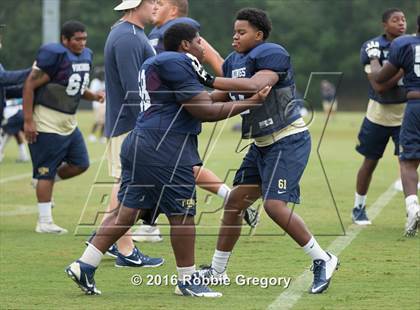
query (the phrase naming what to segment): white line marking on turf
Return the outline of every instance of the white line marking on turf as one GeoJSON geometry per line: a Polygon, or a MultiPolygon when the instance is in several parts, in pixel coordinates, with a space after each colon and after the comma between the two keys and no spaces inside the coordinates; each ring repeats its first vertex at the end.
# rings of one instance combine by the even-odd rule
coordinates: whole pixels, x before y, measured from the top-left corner
{"type": "Polygon", "coordinates": [[[34,214],[38,213],[38,210],[35,205],[31,206],[19,205],[17,206],[13,206],[14,209],[12,210],[4,211],[0,211],[0,217],[8,217],[21,215],[25,215],[34,214]]]}
{"type": "MultiPolygon", "coordinates": [[[[312,271],[307,270],[294,280],[287,290],[278,296],[275,301],[268,306],[268,309],[280,309],[284,310],[291,309],[296,304],[303,294],[308,291],[312,278],[312,271]]],[[[327,249],[337,256],[354,240],[365,227],[353,224],[347,229],[346,235],[338,237],[329,245],[327,249]]],[[[368,210],[370,220],[373,221],[396,194],[397,192],[394,187],[394,181],[389,188],[380,196],[368,210]]]]}

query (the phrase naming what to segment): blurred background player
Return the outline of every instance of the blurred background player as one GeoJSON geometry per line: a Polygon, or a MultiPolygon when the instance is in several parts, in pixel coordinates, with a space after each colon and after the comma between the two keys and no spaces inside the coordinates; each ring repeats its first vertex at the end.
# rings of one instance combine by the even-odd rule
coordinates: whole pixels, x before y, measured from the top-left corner
{"type": "Polygon", "coordinates": [[[86,47],[87,37],[85,26],[77,21],[68,21],[61,27],[61,43],[53,43],[44,45],[39,49],[36,61],[30,74],[25,83],[23,95],[24,129],[26,138],[29,144],[33,167],[33,178],[37,179],[36,188],[39,216],[35,231],[41,233],[64,234],[67,230],[54,224],[52,213],[52,205],[51,201],[54,183],[59,180],[72,178],[82,173],[88,169],[89,163],[88,153],[81,133],[77,126],[76,114],[80,99],[101,101],[105,98],[103,93],[93,93],[87,89],[92,63],[92,51],[86,47]]]}
{"type": "MultiPolygon", "coordinates": [[[[195,20],[187,17],[189,8],[188,0],[158,0],[157,5],[158,8],[153,21],[154,27],[148,35],[149,41],[158,54],[165,51],[163,42],[164,34],[171,26],[180,23],[184,23],[190,25],[200,32],[200,24],[195,20]]],[[[221,179],[210,170],[201,166],[195,166],[194,171],[197,185],[210,192],[218,195],[224,199],[228,196],[230,189],[221,179]]],[[[201,43],[204,49],[204,56],[203,63],[209,64],[217,76],[222,76],[222,65],[224,60],[220,55],[205,39],[201,37],[201,43]]],[[[133,240],[141,242],[156,242],[162,240],[158,227],[154,225],[153,226],[142,224],[133,234],[133,240]]],[[[246,211],[245,220],[251,227],[255,227],[258,221],[258,214],[255,209],[251,208],[246,211]]]]}
{"type": "Polygon", "coordinates": [[[366,52],[366,48],[371,45],[379,46],[381,52],[380,57],[380,62],[382,66],[387,60],[391,43],[396,38],[404,34],[406,30],[406,22],[404,14],[400,9],[393,8],[385,11],[382,16],[384,34],[373,38],[363,44],[360,52],[361,62],[364,67],[364,71],[367,75],[369,82],[369,101],[366,116],[363,121],[358,137],[359,143],[356,148],[359,153],[364,156],[364,160],[358,172],[357,177],[354,207],[352,211],[352,219],[355,224],[362,225],[366,225],[371,224],[366,212],[366,202],[368,189],[375,169],[384,152],[390,138],[392,138],[394,145],[394,154],[399,155],[399,133],[405,107],[406,98],[405,89],[399,82],[402,76],[402,71],[396,73],[394,77],[385,83],[381,84],[377,83],[372,77],[369,57],[366,52]]]}
{"type": "MultiPolygon", "coordinates": [[[[14,137],[18,145],[18,150],[19,154],[16,162],[26,162],[30,160],[30,158],[26,148],[26,142],[24,137],[23,128],[24,121],[22,107],[22,98],[18,99],[13,99],[6,101],[6,107],[4,108],[3,119],[3,123],[1,127],[2,131],[0,138],[0,163],[4,157],[4,154],[6,145],[11,138],[14,137]]],[[[6,91],[7,94],[7,88],[6,91]]]]}
{"type": "Polygon", "coordinates": [[[261,89],[267,85],[272,85],[272,89],[263,105],[242,113],[242,138],[254,140],[235,175],[234,187],[228,197],[215,251],[210,268],[202,271],[202,275],[211,279],[218,279],[222,281],[226,276],[227,265],[233,249],[240,236],[242,212],[259,198],[263,198],[264,208],[270,218],[294,240],[313,261],[313,282],[309,292],[319,294],[326,290],[339,263],[336,256],[323,250],[300,217],[287,204],[300,204],[300,180],[306,167],[311,149],[311,138],[307,127],[300,113],[300,106],[295,99],[295,86],[293,70],[289,54],[281,45],[266,42],[273,27],[267,13],[259,9],[248,8],[238,11],[234,25],[233,45],[234,51],[226,59],[223,65],[224,78],[210,76],[202,67],[196,70],[205,85],[223,91],[216,91],[211,94],[214,101],[223,101],[232,98],[240,100],[249,96],[249,92],[261,89]]]}
{"type": "MultiPolygon", "coordinates": [[[[105,109],[106,103],[104,102],[93,101],[92,104],[93,111],[94,113],[95,121],[88,139],[91,142],[97,142],[97,132],[99,132],[99,143],[106,143],[106,138],[104,135],[105,113],[105,109]]],[[[96,67],[94,70],[94,78],[91,82],[90,87],[91,91],[96,92],[100,91],[101,92],[105,92],[105,73],[103,67],[96,67]]]]}
{"type": "Polygon", "coordinates": [[[322,80],[320,86],[322,101],[322,105],[324,113],[327,116],[333,117],[337,110],[338,105],[336,95],[336,87],[330,82],[326,80],[322,80]]]}
{"type": "MultiPolygon", "coordinates": [[[[145,60],[155,55],[155,51],[149,43],[144,31],[145,25],[151,23],[157,8],[155,0],[125,0],[115,7],[115,11],[124,12],[123,16],[117,23],[113,25],[106,41],[104,55],[105,67],[106,106],[105,135],[108,139],[107,154],[109,175],[115,179],[111,194],[111,199],[107,209],[107,214],[119,207],[117,196],[120,187],[121,175],[121,168],[120,153],[123,140],[134,128],[137,117],[141,111],[139,91],[139,73],[141,66],[145,60]]],[[[140,252],[134,245],[130,232],[128,232],[114,245],[107,251],[116,258],[116,267],[150,267],[159,266],[163,263],[163,259],[149,257],[140,252]]],[[[103,221],[107,220],[105,215],[103,221]]]]}
{"type": "Polygon", "coordinates": [[[417,35],[411,35],[403,36],[394,40],[390,47],[388,61],[381,68],[380,59],[381,52],[379,44],[373,44],[366,47],[366,52],[371,61],[371,67],[373,78],[377,83],[386,83],[398,72],[402,69],[404,73],[404,87],[407,92],[407,105],[405,110],[400,132],[400,152],[399,156],[400,160],[401,177],[405,196],[406,212],[405,236],[414,236],[417,234],[420,221],[420,209],[417,186],[419,180],[418,169],[420,162],[420,14],[417,18],[417,35]]]}
{"type": "Polygon", "coordinates": [[[140,113],[135,128],[124,141],[121,152],[122,170],[122,182],[118,198],[120,205],[119,209],[108,216],[102,224],[98,232],[79,259],[66,268],[66,273],[86,294],[93,295],[102,293],[95,287],[94,274],[106,250],[136,222],[137,217],[146,211],[155,210],[166,214],[171,227],[171,243],[175,257],[178,275],[178,281],[175,293],[179,295],[197,297],[220,297],[221,293],[212,291],[198,276],[195,269],[195,227],[194,218],[196,211],[195,177],[192,168],[201,162],[197,147],[197,136],[201,133],[201,121],[217,121],[233,116],[262,102],[271,88],[265,87],[262,91],[243,101],[222,103],[214,102],[198,79],[193,67],[203,55],[203,49],[200,44],[201,39],[196,29],[187,24],[178,24],[171,27],[165,34],[164,43],[168,51],[145,61],[141,69],[140,78],[140,90],[144,112],[140,113]]]}

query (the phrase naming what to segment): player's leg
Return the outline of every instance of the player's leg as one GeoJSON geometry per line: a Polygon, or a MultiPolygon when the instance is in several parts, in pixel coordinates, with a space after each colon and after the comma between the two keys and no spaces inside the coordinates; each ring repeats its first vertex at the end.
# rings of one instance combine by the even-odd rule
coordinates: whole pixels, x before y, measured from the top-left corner
{"type": "Polygon", "coordinates": [[[400,134],[400,159],[401,177],[405,196],[407,220],[405,227],[405,236],[416,236],[420,222],[420,206],[418,196],[418,189],[417,189],[419,178],[417,169],[418,169],[420,162],[420,100],[415,103],[407,103],[400,134]]]}
{"type": "Polygon", "coordinates": [[[39,233],[45,233],[62,234],[67,232],[67,230],[56,225],[54,223],[52,215],[52,193],[58,166],[61,164],[67,153],[70,142],[70,138],[62,135],[45,133],[40,132],[37,137],[37,141],[29,145],[33,167],[33,178],[37,180],[36,185],[36,193],[38,205],[39,216],[35,231],[39,233]]]}
{"type": "MultiPolygon", "coordinates": [[[[228,196],[231,190],[214,172],[208,169],[201,166],[194,166],[194,173],[197,185],[203,189],[208,191],[219,196],[225,200],[228,196]]],[[[259,220],[259,216],[257,211],[249,206],[244,212],[244,219],[247,224],[252,227],[256,226],[259,220]]]]}
{"type": "Polygon", "coordinates": [[[17,140],[19,154],[18,161],[22,162],[26,162],[30,160],[26,147],[25,138],[24,139],[24,134],[20,129],[19,132],[18,131],[15,135],[16,142],[17,140]]]}
{"type": "Polygon", "coordinates": [[[264,155],[262,161],[262,188],[264,203],[264,208],[271,219],[299,244],[305,253],[310,256],[313,262],[314,280],[310,292],[313,293],[321,293],[328,287],[333,273],[338,265],[338,258],[332,254],[326,252],[322,249],[301,218],[292,210],[287,207],[288,203],[300,203],[300,194],[299,183],[307,164],[311,148],[310,136],[308,132],[302,132],[282,139],[270,147],[264,155]]]}
{"type": "Polygon", "coordinates": [[[362,125],[358,136],[359,142],[356,149],[360,154],[364,156],[364,160],[357,174],[356,189],[354,205],[352,212],[352,219],[355,224],[362,225],[367,225],[371,224],[366,212],[366,203],[368,190],[372,179],[373,173],[377,166],[379,160],[383,155],[384,151],[389,140],[392,135],[390,128],[375,124],[365,118],[362,125]]]}

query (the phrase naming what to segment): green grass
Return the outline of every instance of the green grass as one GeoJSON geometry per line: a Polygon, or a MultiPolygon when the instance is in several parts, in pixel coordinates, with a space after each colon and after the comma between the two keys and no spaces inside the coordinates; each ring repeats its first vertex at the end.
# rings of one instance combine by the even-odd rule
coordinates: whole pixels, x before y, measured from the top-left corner
{"type": "MultiPolygon", "coordinates": [[[[0,167],[0,252],[0,309],[102,309],[107,308],[176,309],[190,308],[219,309],[239,307],[243,309],[264,309],[286,290],[278,286],[266,288],[233,285],[219,289],[225,296],[216,300],[184,298],[173,295],[173,286],[132,286],[129,279],[135,274],[141,274],[145,280],[148,275],[175,275],[175,265],[168,235],[161,244],[141,244],[141,249],[149,255],[163,256],[167,262],[159,269],[114,269],[112,259],[105,257],[96,275],[97,287],[103,291],[103,296],[86,296],[64,275],[64,267],[82,254],[85,237],[74,235],[79,222],[87,225],[78,229],[79,234],[89,232],[95,225],[94,220],[96,212],[104,209],[103,195],[109,193],[109,186],[94,183],[108,181],[106,161],[101,162],[105,146],[98,144],[88,144],[91,159],[95,161],[84,175],[56,185],[54,196],[56,206],[54,216],[56,223],[69,229],[70,234],[62,236],[40,235],[34,232],[36,220],[36,202],[33,189],[29,186],[31,165],[14,163],[18,148],[11,141],[7,148],[7,155],[0,167]],[[11,212],[21,209],[31,213],[11,216],[11,212]],[[6,178],[23,174],[21,179],[3,182],[6,178]]],[[[358,236],[340,255],[342,264],[326,294],[315,296],[304,293],[293,309],[420,309],[420,272],[419,237],[409,239],[402,237],[405,218],[403,196],[399,192],[384,209],[371,226],[364,229],[358,236]]],[[[233,278],[239,274],[256,277],[291,277],[292,281],[312,264],[297,245],[268,219],[265,213],[253,237],[246,226],[230,260],[229,275],[233,278]]],[[[363,117],[362,113],[340,113],[329,125],[320,151],[344,227],[351,226],[350,212],[353,202],[356,174],[362,159],[354,150],[358,131],[363,117]]],[[[318,115],[310,129],[313,137],[313,146],[310,161],[301,183],[302,203],[295,209],[304,219],[323,247],[327,247],[343,231],[321,170],[316,151],[324,120],[323,115],[318,115]]],[[[198,213],[200,219],[196,244],[196,264],[209,263],[214,249],[219,221],[221,200],[200,191],[198,213]]],[[[239,166],[244,153],[234,153],[239,141],[239,134],[229,131],[235,120],[229,120],[214,148],[210,147],[206,165],[231,185],[235,169],[239,166]]],[[[376,171],[369,193],[368,204],[372,204],[398,176],[397,162],[389,146],[376,171]]],[[[86,135],[94,116],[83,111],[79,116],[80,127],[86,135]]],[[[213,125],[205,124],[200,140],[200,148],[203,153],[213,125]]],[[[159,223],[163,225],[162,232],[167,233],[166,219],[162,218],[159,223]]],[[[215,132],[217,137],[224,122],[220,122],[215,132]]]]}

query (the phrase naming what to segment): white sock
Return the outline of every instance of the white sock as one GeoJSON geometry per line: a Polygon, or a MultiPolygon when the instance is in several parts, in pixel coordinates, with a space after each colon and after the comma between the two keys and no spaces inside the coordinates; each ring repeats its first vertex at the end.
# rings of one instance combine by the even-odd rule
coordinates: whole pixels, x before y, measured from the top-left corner
{"type": "Polygon", "coordinates": [[[225,199],[230,192],[231,190],[226,184],[222,184],[219,188],[217,192],[217,195],[225,199]]]}
{"type": "Polygon", "coordinates": [[[226,271],[229,258],[230,258],[231,252],[220,251],[216,249],[213,256],[212,263],[211,265],[213,269],[215,269],[218,273],[222,273],[226,271]]]}
{"type": "Polygon", "coordinates": [[[328,261],[330,258],[326,252],[322,249],[313,236],[312,236],[308,243],[304,246],[302,247],[306,254],[310,255],[312,259],[313,260],[317,260],[322,259],[320,260],[328,261]]]}
{"type": "Polygon", "coordinates": [[[42,223],[48,223],[53,221],[51,207],[52,209],[52,203],[50,202],[46,202],[44,203],[38,203],[39,218],[39,222],[42,223]]]}
{"type": "Polygon", "coordinates": [[[26,145],[23,143],[18,145],[20,157],[23,159],[28,157],[28,155],[26,149],[26,145]]]}
{"type": "Polygon", "coordinates": [[[59,176],[58,172],[57,172],[54,178],[54,182],[58,182],[62,180],[63,179],[59,176]]]}
{"type": "Polygon", "coordinates": [[[417,195],[410,195],[405,198],[406,207],[407,209],[410,205],[414,204],[417,204],[418,206],[419,202],[418,197],[417,195]]]}
{"type": "Polygon", "coordinates": [[[90,243],[89,243],[80,259],[79,260],[94,267],[98,267],[102,259],[103,255],[103,253],[90,243]]]}
{"type": "Polygon", "coordinates": [[[196,272],[196,267],[194,264],[193,266],[187,267],[175,267],[177,268],[178,276],[178,280],[180,281],[184,281],[189,280],[192,274],[196,272]]]}
{"type": "Polygon", "coordinates": [[[361,207],[365,206],[367,197],[367,195],[359,195],[356,191],[355,196],[355,201],[354,206],[356,207],[363,206],[361,207]]]}

